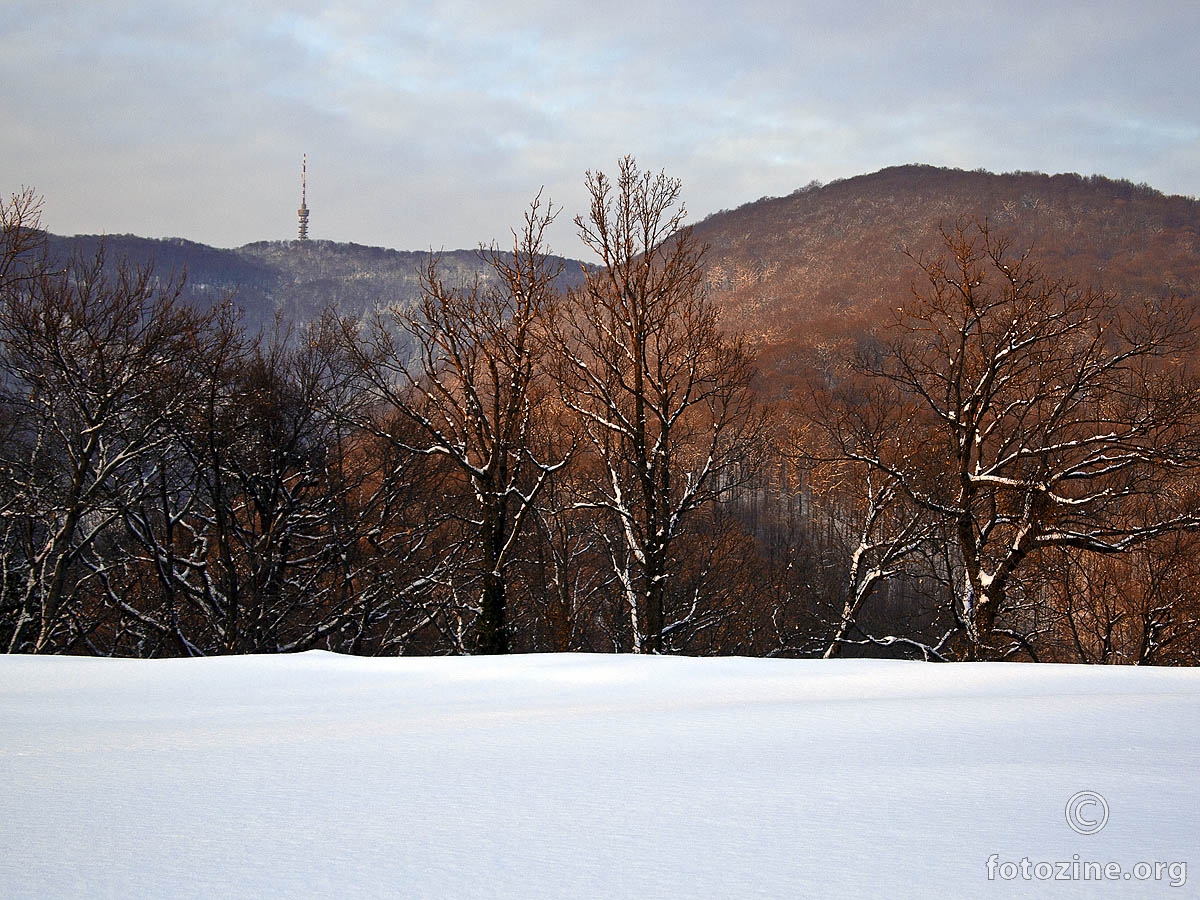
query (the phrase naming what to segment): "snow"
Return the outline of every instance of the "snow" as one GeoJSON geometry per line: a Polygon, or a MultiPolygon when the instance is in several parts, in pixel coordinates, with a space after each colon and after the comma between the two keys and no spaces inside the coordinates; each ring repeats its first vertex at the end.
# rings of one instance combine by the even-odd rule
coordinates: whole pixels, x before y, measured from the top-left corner
{"type": "Polygon", "coordinates": [[[313,652],[289,656],[147,661],[0,656],[0,894],[6,897],[714,897],[1151,897],[1192,895],[1180,877],[1200,883],[1195,839],[1200,821],[1200,671],[1015,665],[546,655],[493,658],[360,659],[313,652]],[[1079,790],[1100,793],[1111,811],[1104,830],[1084,836],[1068,828],[1063,809],[1079,790]],[[1101,884],[1081,878],[1088,861],[1120,864],[1125,872],[1159,875],[1101,884]],[[1038,880],[1038,862],[1076,863],[1074,881],[1038,880]]]}

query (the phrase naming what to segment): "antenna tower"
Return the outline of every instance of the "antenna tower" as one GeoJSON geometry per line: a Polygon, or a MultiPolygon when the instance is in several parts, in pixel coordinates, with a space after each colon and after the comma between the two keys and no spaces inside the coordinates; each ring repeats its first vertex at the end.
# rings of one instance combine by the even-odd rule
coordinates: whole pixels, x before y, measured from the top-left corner
{"type": "Polygon", "coordinates": [[[299,231],[298,236],[299,240],[304,241],[308,240],[308,228],[309,210],[306,203],[306,154],[304,154],[302,164],[302,191],[301,204],[298,210],[299,226],[299,231]]]}

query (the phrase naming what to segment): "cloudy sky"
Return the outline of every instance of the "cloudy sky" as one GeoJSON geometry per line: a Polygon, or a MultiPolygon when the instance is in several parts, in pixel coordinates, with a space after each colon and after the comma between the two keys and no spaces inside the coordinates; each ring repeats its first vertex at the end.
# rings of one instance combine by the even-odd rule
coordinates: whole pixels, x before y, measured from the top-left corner
{"type": "Polygon", "coordinates": [[[802,186],[909,162],[993,170],[1098,173],[1147,183],[1166,192],[1200,196],[1200,4],[1193,0],[809,0],[668,2],[664,0],[544,0],[333,2],[286,0],[143,2],[131,0],[2,0],[0,80],[0,191],[32,186],[45,197],[43,224],[55,233],[123,233],[181,237],[221,246],[295,237],[301,155],[307,153],[311,237],[408,249],[471,247],[506,236],[540,186],[566,211],[553,237],[555,251],[578,253],[568,218],[583,210],[585,170],[613,170],[622,154],[681,179],[692,218],[802,186]]]}

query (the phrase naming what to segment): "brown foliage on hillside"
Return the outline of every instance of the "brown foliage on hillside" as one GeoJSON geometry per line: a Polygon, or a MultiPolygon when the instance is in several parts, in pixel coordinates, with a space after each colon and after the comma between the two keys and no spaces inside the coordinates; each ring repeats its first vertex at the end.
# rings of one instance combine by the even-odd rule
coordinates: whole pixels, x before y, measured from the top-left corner
{"type": "Polygon", "coordinates": [[[824,367],[853,348],[863,333],[907,301],[919,272],[905,253],[920,259],[938,250],[941,227],[951,227],[963,216],[987,222],[1021,248],[1031,248],[1048,271],[1130,301],[1174,294],[1194,305],[1200,300],[1200,200],[1164,195],[1145,186],[1098,177],[1020,173],[1002,175],[920,166],[902,166],[821,186],[808,186],[786,197],[762,200],[711,216],[695,226],[695,237],[709,245],[707,283],[730,331],[743,331],[759,351],[762,371],[793,385],[807,364],[824,367]]]}

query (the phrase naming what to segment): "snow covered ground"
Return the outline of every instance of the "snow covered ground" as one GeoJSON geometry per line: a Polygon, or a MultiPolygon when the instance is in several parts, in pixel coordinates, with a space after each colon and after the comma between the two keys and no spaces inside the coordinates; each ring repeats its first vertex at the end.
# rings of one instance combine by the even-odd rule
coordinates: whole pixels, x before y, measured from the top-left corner
{"type": "MultiPolygon", "coordinates": [[[[0,897],[715,897],[1196,897],[1200,866],[1200,671],[1036,666],[548,655],[505,658],[356,659],[315,652],[292,656],[149,661],[0,656],[0,897]],[[1097,833],[1079,834],[1066,822],[1067,801],[1086,790],[1107,803],[1108,820],[1097,833]]],[[[1083,795],[1072,807],[1081,832],[1104,821],[1100,799],[1083,795]]]]}

